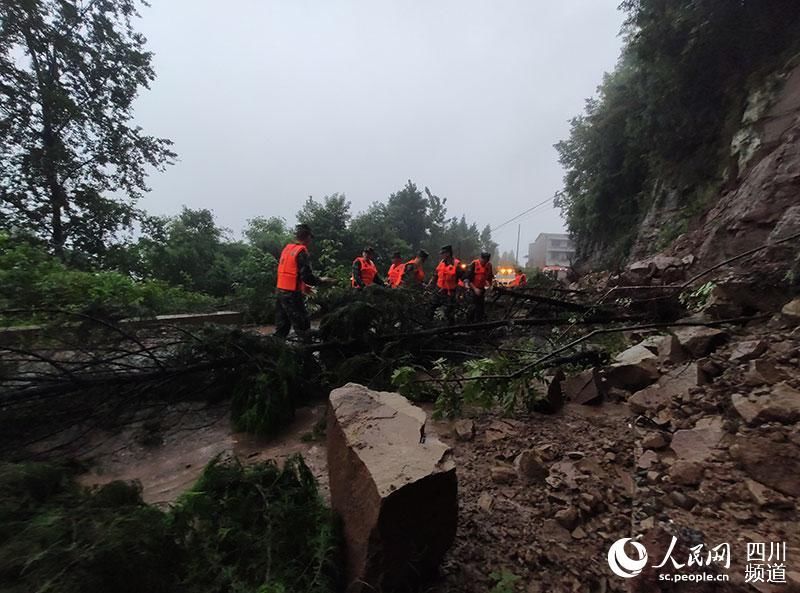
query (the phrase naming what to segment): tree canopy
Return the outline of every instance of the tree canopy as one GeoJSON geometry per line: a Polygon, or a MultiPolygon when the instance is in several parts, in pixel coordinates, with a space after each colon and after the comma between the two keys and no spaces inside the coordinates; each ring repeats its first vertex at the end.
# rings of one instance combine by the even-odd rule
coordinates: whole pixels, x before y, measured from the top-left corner
{"type": "Polygon", "coordinates": [[[147,188],[145,181],[148,168],[161,169],[175,157],[168,140],[149,136],[132,123],[132,105],[141,88],[147,88],[155,76],[151,63],[152,54],[145,50],[145,38],[132,27],[138,8],[138,0],[94,0],[86,2],[69,2],[57,0],[7,0],[0,4],[0,199],[3,227],[27,231],[47,239],[53,251],[62,257],[67,247],[90,254],[101,254],[118,228],[132,223],[135,202],[147,188]]]}

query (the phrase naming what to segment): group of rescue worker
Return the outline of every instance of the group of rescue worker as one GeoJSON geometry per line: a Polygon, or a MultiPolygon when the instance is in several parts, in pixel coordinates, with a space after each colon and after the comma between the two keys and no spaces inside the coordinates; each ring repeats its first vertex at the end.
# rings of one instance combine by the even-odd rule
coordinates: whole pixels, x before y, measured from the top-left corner
{"type": "MultiPolygon", "coordinates": [[[[485,319],[485,304],[486,290],[492,286],[495,277],[491,262],[491,253],[483,252],[467,266],[454,257],[452,245],[444,245],[439,252],[440,260],[427,283],[424,265],[429,256],[428,252],[421,249],[414,258],[404,262],[399,252],[394,253],[384,281],[374,260],[374,250],[370,247],[365,247],[361,255],[354,260],[352,266],[351,286],[358,291],[372,285],[387,286],[393,288],[432,289],[432,296],[427,315],[432,319],[438,309],[442,309],[449,324],[454,322],[458,295],[464,291],[471,296],[470,321],[479,322],[485,319]]],[[[310,265],[308,248],[314,236],[309,226],[305,224],[298,224],[295,230],[295,240],[284,247],[280,256],[277,274],[276,323],[276,336],[286,339],[292,326],[301,341],[308,341],[310,337],[310,321],[306,308],[304,295],[310,291],[310,287],[334,284],[334,279],[315,276],[310,265]]],[[[513,287],[524,287],[528,281],[521,269],[517,269],[515,277],[509,285],[513,287]]]]}

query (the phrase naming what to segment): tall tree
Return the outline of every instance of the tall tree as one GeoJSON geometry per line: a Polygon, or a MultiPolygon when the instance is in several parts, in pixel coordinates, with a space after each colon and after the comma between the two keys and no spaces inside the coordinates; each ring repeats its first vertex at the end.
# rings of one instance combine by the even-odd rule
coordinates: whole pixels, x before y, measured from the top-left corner
{"type": "Polygon", "coordinates": [[[46,238],[54,252],[63,258],[66,247],[98,255],[119,227],[132,223],[135,201],[148,189],[145,182],[148,166],[160,170],[174,158],[169,140],[147,136],[132,121],[132,105],[141,87],[147,88],[155,76],[151,63],[152,54],[145,50],[145,38],[133,29],[133,19],[138,17],[139,0],[4,0],[0,5],[0,211],[5,226],[19,228],[46,238]]]}
{"type": "Polygon", "coordinates": [[[329,255],[338,261],[348,261],[355,257],[358,248],[349,229],[349,225],[351,218],[350,203],[343,194],[335,193],[326,197],[320,202],[311,197],[307,199],[302,208],[297,214],[297,221],[310,226],[316,238],[311,248],[312,252],[317,254],[321,251],[322,241],[327,241],[329,255]]]}
{"type": "Polygon", "coordinates": [[[430,223],[429,210],[429,201],[410,179],[404,188],[389,197],[386,207],[387,216],[396,230],[399,237],[404,241],[416,252],[428,236],[430,223]]]}
{"type": "Polygon", "coordinates": [[[481,249],[491,254],[492,259],[497,259],[499,244],[492,240],[490,225],[486,225],[482,231],[481,230],[480,239],[481,249]]]}

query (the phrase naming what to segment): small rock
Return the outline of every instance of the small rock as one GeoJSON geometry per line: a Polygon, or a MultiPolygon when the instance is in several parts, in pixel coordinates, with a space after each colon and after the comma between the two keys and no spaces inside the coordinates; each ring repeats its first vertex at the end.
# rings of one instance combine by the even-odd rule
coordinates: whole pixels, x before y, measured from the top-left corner
{"type": "Polygon", "coordinates": [[[455,422],[454,430],[457,440],[462,441],[471,441],[474,437],[475,431],[474,422],[469,419],[460,419],[455,422]]]}
{"type": "Polygon", "coordinates": [[[643,438],[641,444],[644,449],[651,449],[655,450],[662,449],[667,446],[668,442],[662,433],[651,433],[643,438]]]}
{"type": "Polygon", "coordinates": [[[536,447],[535,446],[534,450],[541,459],[545,461],[553,461],[558,458],[558,451],[556,447],[552,444],[548,444],[536,447]]]}
{"type": "Polygon", "coordinates": [[[740,342],[735,345],[730,357],[731,362],[742,362],[752,360],[758,358],[767,351],[768,343],[764,340],[750,340],[748,341],[740,342]]]}
{"type": "Polygon", "coordinates": [[[673,503],[677,506],[684,509],[689,510],[694,506],[694,502],[690,500],[687,496],[677,491],[672,491],[669,496],[673,503]]]}
{"type": "Polygon", "coordinates": [[[535,451],[531,450],[527,450],[519,454],[514,463],[518,476],[523,483],[530,484],[544,481],[549,476],[549,471],[535,451]]]}
{"type": "Polygon", "coordinates": [[[647,450],[638,458],[637,462],[637,466],[642,469],[647,469],[654,463],[658,461],[658,456],[655,452],[651,450],[647,450]]]}
{"type": "Polygon", "coordinates": [[[676,484],[688,486],[696,486],[703,480],[703,466],[701,463],[689,461],[677,461],[669,468],[669,475],[672,482],[676,484]]]}
{"type": "Polygon", "coordinates": [[[517,476],[517,472],[513,468],[505,466],[498,466],[491,468],[491,478],[495,483],[502,484],[510,484],[514,482],[517,476]]]}
{"type": "Polygon", "coordinates": [[[579,451],[567,451],[569,452],[565,452],[565,456],[570,459],[577,460],[583,459],[585,456],[585,454],[579,451]]]}
{"type": "Polygon", "coordinates": [[[580,526],[576,528],[571,532],[571,536],[575,539],[583,539],[587,537],[587,533],[580,526]]]}
{"type": "Polygon", "coordinates": [[[557,522],[566,529],[572,531],[578,526],[580,518],[578,513],[572,506],[557,512],[554,517],[557,522]]]}
{"type": "Polygon", "coordinates": [[[493,496],[487,492],[483,492],[480,496],[478,500],[478,504],[479,508],[488,513],[492,509],[494,500],[493,496]]]}

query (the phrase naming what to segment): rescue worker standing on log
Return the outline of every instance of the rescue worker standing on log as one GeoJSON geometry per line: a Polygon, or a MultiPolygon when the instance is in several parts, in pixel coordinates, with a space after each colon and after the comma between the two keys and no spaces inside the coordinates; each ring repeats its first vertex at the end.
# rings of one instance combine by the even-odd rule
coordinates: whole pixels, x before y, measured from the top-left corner
{"type": "Polygon", "coordinates": [[[374,251],[372,247],[365,247],[362,252],[362,256],[356,258],[353,262],[351,283],[354,288],[362,289],[373,284],[384,286],[383,279],[379,276],[377,267],[373,261],[374,251]]]}
{"type": "Polygon", "coordinates": [[[422,248],[416,257],[403,265],[402,285],[405,287],[419,289],[423,287],[425,277],[424,264],[430,254],[422,248]]]}
{"type": "Polygon", "coordinates": [[[277,275],[275,335],[283,339],[287,337],[292,326],[301,342],[310,342],[310,321],[306,307],[304,294],[311,289],[307,287],[333,283],[331,279],[318,277],[313,274],[309,259],[308,247],[313,237],[310,227],[305,224],[297,224],[295,231],[295,242],[287,244],[283,249],[279,261],[277,275]]]}
{"type": "Polygon", "coordinates": [[[485,297],[486,289],[491,286],[494,277],[492,264],[490,262],[491,254],[485,251],[480,253],[480,258],[472,261],[466,273],[465,286],[473,292],[473,304],[470,317],[472,321],[479,322],[485,320],[485,297]]]}
{"type": "Polygon", "coordinates": [[[430,284],[435,286],[430,312],[432,318],[438,308],[444,307],[445,316],[449,325],[453,325],[455,318],[455,307],[459,281],[464,278],[464,271],[461,267],[460,261],[453,256],[452,246],[446,245],[439,250],[441,259],[431,279],[430,284]]]}
{"type": "Polygon", "coordinates": [[[395,252],[392,256],[392,262],[387,273],[387,278],[390,288],[398,288],[402,281],[404,269],[404,265],[402,262],[401,254],[399,252],[395,252]]]}

